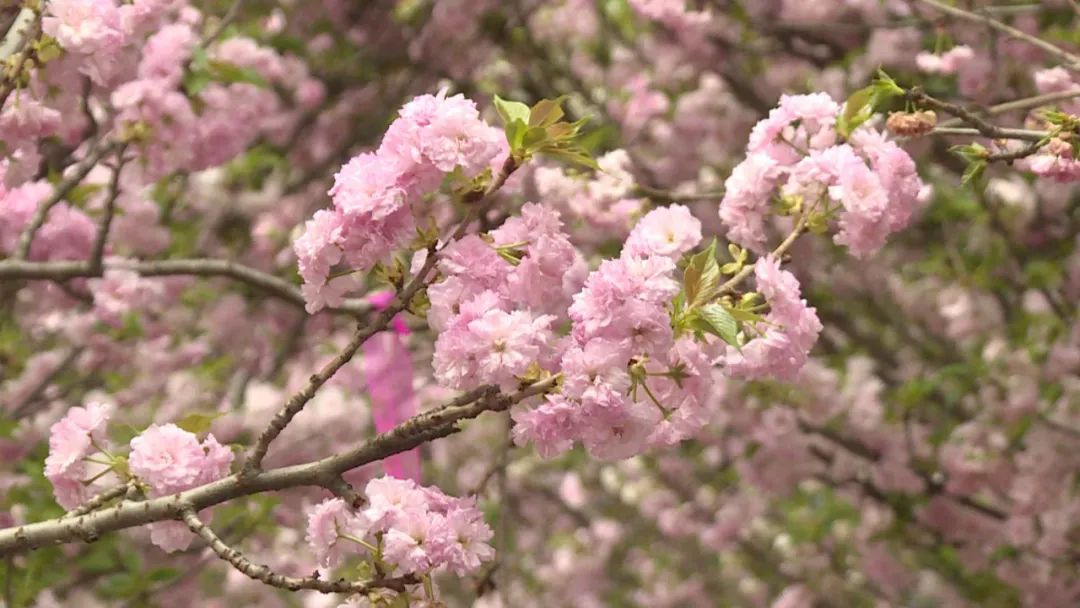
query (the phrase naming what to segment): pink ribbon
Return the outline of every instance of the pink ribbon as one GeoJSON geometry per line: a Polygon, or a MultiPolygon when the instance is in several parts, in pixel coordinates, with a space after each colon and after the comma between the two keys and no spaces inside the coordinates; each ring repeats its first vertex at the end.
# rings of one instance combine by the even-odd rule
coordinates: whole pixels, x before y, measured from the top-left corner
{"type": "MultiPolygon", "coordinates": [[[[374,335],[363,344],[363,370],[372,406],[372,414],[376,432],[381,433],[386,432],[416,414],[418,408],[413,383],[414,371],[410,354],[402,337],[410,332],[401,316],[395,316],[391,323],[392,331],[385,331],[374,335]]],[[[419,447],[408,451],[390,456],[382,461],[385,474],[396,478],[420,481],[421,471],[419,447]]],[[[393,292],[380,292],[369,297],[369,301],[378,310],[384,310],[394,298],[393,292]]]]}

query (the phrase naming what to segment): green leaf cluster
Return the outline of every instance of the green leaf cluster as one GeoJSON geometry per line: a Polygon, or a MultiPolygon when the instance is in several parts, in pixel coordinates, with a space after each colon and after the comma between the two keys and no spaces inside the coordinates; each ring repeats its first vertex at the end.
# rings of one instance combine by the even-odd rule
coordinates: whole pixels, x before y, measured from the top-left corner
{"type": "Polygon", "coordinates": [[[495,95],[494,104],[503,122],[507,139],[514,159],[520,164],[537,154],[541,154],[575,164],[598,170],[598,165],[580,141],[581,130],[587,119],[569,122],[563,120],[565,113],[562,106],[565,97],[541,100],[531,107],[521,102],[507,101],[495,95]]]}

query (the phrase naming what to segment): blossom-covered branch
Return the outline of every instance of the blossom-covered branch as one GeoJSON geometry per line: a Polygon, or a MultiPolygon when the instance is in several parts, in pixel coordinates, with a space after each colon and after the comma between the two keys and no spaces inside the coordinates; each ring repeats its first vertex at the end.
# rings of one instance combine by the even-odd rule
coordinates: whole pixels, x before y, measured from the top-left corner
{"type": "Polygon", "coordinates": [[[443,407],[419,415],[351,450],[307,463],[260,471],[246,476],[235,474],[180,492],[139,501],[123,501],[114,506],[77,516],[23,525],[0,530],[0,556],[51,544],[94,540],[109,532],[146,524],[177,519],[187,510],[199,511],[244,496],[305,486],[334,486],[342,474],[362,466],[411,449],[437,438],[448,436],[460,430],[456,425],[460,421],[475,418],[488,411],[504,411],[512,405],[547,392],[556,385],[558,378],[548,378],[511,394],[501,394],[495,391],[484,391],[484,396],[465,403],[452,402],[443,407]]]}

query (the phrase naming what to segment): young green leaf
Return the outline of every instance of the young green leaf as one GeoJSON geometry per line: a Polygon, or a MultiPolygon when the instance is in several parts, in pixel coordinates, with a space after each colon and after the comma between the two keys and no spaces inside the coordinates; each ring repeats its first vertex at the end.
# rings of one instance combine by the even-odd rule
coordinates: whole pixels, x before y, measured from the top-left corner
{"type": "Polygon", "coordinates": [[[223,413],[196,413],[189,414],[176,423],[179,428],[198,435],[208,432],[214,420],[224,415],[223,413]]]}
{"type": "Polygon", "coordinates": [[[739,347],[738,340],[739,324],[729,311],[718,303],[712,303],[702,307],[698,312],[698,327],[719,337],[727,343],[739,347]]]}
{"type": "Polygon", "coordinates": [[[684,288],[688,308],[695,308],[704,304],[715,296],[720,283],[721,275],[720,266],[716,257],[717,240],[714,238],[707,249],[692,256],[684,272],[684,288]]]}
{"type": "Polygon", "coordinates": [[[536,103],[531,109],[528,123],[530,127],[547,127],[553,125],[563,118],[564,112],[561,105],[566,96],[561,96],[553,100],[543,99],[536,103]]]}
{"type": "Polygon", "coordinates": [[[494,103],[496,109],[503,121],[507,125],[519,119],[528,126],[530,118],[530,109],[526,104],[519,102],[505,100],[495,94],[494,103]]]}

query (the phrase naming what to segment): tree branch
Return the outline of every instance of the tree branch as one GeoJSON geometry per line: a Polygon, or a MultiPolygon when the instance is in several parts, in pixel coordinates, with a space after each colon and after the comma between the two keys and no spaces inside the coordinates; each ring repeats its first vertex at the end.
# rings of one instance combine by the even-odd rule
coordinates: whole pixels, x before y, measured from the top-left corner
{"type": "Polygon", "coordinates": [[[420,581],[411,575],[402,577],[378,579],[366,582],[352,582],[342,579],[335,581],[322,580],[316,577],[290,577],[272,571],[268,566],[254,563],[239,551],[229,546],[200,519],[193,509],[185,509],[180,516],[191,531],[205,540],[214,553],[245,575],[270,586],[292,591],[303,590],[312,590],[324,593],[338,593],[359,594],[382,588],[391,589],[400,593],[406,591],[406,585],[416,584],[420,581]]]}
{"type": "Polygon", "coordinates": [[[1080,56],[1070,52],[1028,33],[985,15],[975,13],[934,0],[909,0],[919,2],[953,17],[984,25],[1016,39],[1021,40],[1039,48],[1063,62],[1064,67],[1072,71],[1080,71],[1080,56]]]}
{"type": "Polygon", "coordinates": [[[44,223],[50,210],[67,196],[83,180],[102,158],[121,144],[104,139],[95,142],[86,156],[75,168],[72,173],[59,183],[50,197],[40,203],[29,223],[21,234],[13,257],[17,260],[28,258],[34,236],[44,223]]]}
{"type": "MultiPolygon", "coordinates": [[[[1045,94],[1003,103],[992,106],[983,111],[977,113],[989,116],[996,116],[1013,111],[1026,110],[1049,105],[1059,101],[1063,101],[1080,97],[1080,89],[1075,88],[1068,90],[1045,94]]],[[[939,124],[939,127],[948,128],[958,126],[964,122],[958,118],[954,118],[939,124]]]]}
{"type": "MultiPolygon", "coordinates": [[[[131,270],[144,277],[185,275],[211,277],[217,276],[229,278],[264,291],[302,308],[306,303],[299,289],[288,281],[233,261],[208,258],[190,258],[147,261],[120,259],[103,260],[103,270],[114,269],[131,270]]],[[[19,260],[2,260],[0,264],[0,279],[20,279],[62,281],[78,278],[89,278],[101,276],[101,272],[96,272],[89,263],[80,261],[30,262],[19,260]]],[[[346,300],[341,307],[332,310],[357,316],[365,314],[371,310],[370,304],[362,299],[346,300]]]]}
{"type": "Polygon", "coordinates": [[[108,239],[110,228],[115,212],[115,204],[120,192],[120,176],[125,162],[123,155],[127,144],[121,144],[117,149],[117,165],[110,181],[109,188],[102,217],[100,221],[97,234],[90,258],[90,269],[99,274],[103,271],[103,261],[105,248],[108,239]]]}
{"type": "Polygon", "coordinates": [[[1047,133],[1038,131],[1003,128],[988,122],[973,111],[959,105],[941,100],[929,95],[918,86],[909,90],[906,96],[909,101],[940,111],[945,112],[956,117],[973,128],[975,133],[944,127],[935,128],[935,132],[941,134],[967,134],[980,135],[993,139],[1017,139],[1027,141],[1038,141],[1046,137],[1047,133]]]}
{"type": "Polygon", "coordinates": [[[185,510],[200,510],[244,496],[299,487],[330,487],[345,472],[414,448],[425,443],[458,432],[457,422],[475,418],[488,411],[502,411],[528,398],[549,392],[558,385],[561,376],[553,376],[508,395],[489,389],[483,397],[470,403],[444,406],[415,416],[394,428],[371,439],[353,450],[307,463],[258,472],[245,478],[235,474],[214,482],[180,493],[143,501],[123,501],[112,507],[76,517],[55,519],[0,530],[0,556],[52,544],[59,544],[81,540],[88,542],[95,540],[102,534],[154,522],[180,518],[185,510]]]}
{"type": "Polygon", "coordinates": [[[81,505],[66,513],[61,519],[67,518],[78,517],[90,513],[99,509],[114,499],[124,496],[132,485],[129,483],[124,483],[109,488],[89,499],[81,505]]]}

